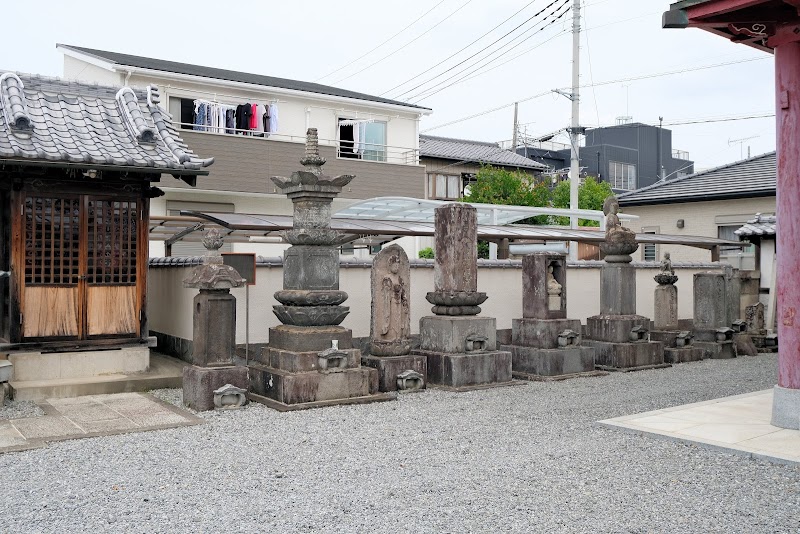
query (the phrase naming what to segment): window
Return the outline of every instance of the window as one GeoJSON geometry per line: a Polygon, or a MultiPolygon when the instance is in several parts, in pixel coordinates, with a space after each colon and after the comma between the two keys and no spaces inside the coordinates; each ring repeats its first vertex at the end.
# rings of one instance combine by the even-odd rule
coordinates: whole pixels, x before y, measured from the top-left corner
{"type": "MultiPolygon", "coordinates": [[[[172,216],[179,216],[182,210],[190,210],[207,213],[234,213],[234,205],[227,203],[198,202],[182,201],[167,201],[167,215],[172,216]]],[[[176,256],[193,257],[205,255],[207,251],[200,240],[202,233],[201,231],[195,231],[186,236],[186,239],[177,241],[171,244],[171,256],[176,256]]],[[[225,241],[219,252],[232,252],[233,248],[230,242],[225,241]]],[[[192,223],[187,223],[188,227],[192,223]]]]}
{"type": "MultiPolygon", "coordinates": [[[[735,268],[746,270],[751,270],[755,269],[755,245],[750,245],[742,249],[735,247],[721,247],[720,254],[720,261],[729,263],[735,268]]],[[[718,238],[733,241],[739,241],[739,237],[734,232],[743,225],[741,224],[736,224],[734,225],[718,225],[718,238]]]]}
{"type": "Polygon", "coordinates": [[[462,179],[460,175],[450,175],[434,173],[427,174],[428,184],[428,198],[433,199],[457,199],[461,197],[461,187],[462,179]]]}
{"type": "Polygon", "coordinates": [[[609,175],[608,180],[612,188],[626,190],[631,190],[636,189],[636,166],[632,164],[628,164],[611,161],[609,164],[609,175]]]}
{"type": "Polygon", "coordinates": [[[387,160],[386,133],[387,126],[386,122],[339,118],[338,130],[339,144],[338,157],[384,162],[387,160]]]}
{"type": "Polygon", "coordinates": [[[169,111],[173,118],[173,122],[180,122],[180,129],[192,129],[194,120],[194,106],[193,99],[184,98],[170,97],[169,100],[169,111]]]}
{"type": "MultiPolygon", "coordinates": [[[[645,244],[642,248],[642,257],[643,261],[647,261],[652,262],[658,261],[659,256],[658,251],[658,245],[654,243],[650,244],[645,244]]],[[[642,233],[647,234],[659,234],[659,228],[655,227],[642,227],[642,233]]]]}

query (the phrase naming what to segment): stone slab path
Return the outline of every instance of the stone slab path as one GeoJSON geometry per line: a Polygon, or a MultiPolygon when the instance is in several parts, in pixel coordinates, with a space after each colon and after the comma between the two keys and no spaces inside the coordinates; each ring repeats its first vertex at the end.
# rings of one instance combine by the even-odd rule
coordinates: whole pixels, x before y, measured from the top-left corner
{"type": "Polygon", "coordinates": [[[784,429],[770,425],[773,393],[771,389],[763,391],[700,402],[600,421],[600,424],[646,434],[656,435],[684,442],[787,464],[800,464],[800,431],[784,429]]]}
{"type": "Polygon", "coordinates": [[[49,399],[36,403],[46,415],[0,421],[0,453],[30,449],[44,446],[48,442],[70,439],[101,436],[133,432],[138,432],[195,425],[205,421],[189,412],[144,393],[120,393],[118,394],[94,395],[60,399],[49,399]]]}

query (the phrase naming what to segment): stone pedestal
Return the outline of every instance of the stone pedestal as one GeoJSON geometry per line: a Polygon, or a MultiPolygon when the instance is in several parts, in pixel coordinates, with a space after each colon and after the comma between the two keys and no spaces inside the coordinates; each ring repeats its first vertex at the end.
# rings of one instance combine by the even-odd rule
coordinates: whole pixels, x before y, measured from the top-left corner
{"type": "Polygon", "coordinates": [[[658,341],[664,344],[664,362],[672,364],[691,362],[699,361],[703,359],[704,353],[703,349],[694,345],[693,337],[690,332],[674,330],[674,331],[654,330],[650,332],[650,341],[658,341]]]}
{"type": "Polygon", "coordinates": [[[206,411],[215,409],[214,392],[223,386],[232,385],[246,390],[248,383],[248,368],[236,366],[202,367],[191,365],[184,368],[183,373],[183,401],[186,406],[197,411],[206,411]]]}
{"type": "Polygon", "coordinates": [[[678,330],[678,295],[677,288],[672,284],[659,284],[656,288],[654,294],[654,329],[662,331],[678,330]]]}
{"type": "Polygon", "coordinates": [[[605,263],[601,269],[601,315],[634,315],[636,311],[636,278],[635,267],[629,263],[605,263]]]}

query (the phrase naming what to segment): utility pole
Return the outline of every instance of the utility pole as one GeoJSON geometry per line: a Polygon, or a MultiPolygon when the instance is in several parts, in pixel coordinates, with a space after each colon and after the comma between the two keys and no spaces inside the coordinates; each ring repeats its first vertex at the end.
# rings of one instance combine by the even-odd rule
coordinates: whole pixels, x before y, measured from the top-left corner
{"type": "Polygon", "coordinates": [[[514,118],[513,125],[512,146],[512,151],[516,152],[518,135],[518,102],[514,102],[514,118]]]}
{"type": "Polygon", "coordinates": [[[657,138],[658,139],[657,154],[657,175],[658,181],[664,180],[664,171],[662,163],[662,131],[663,117],[659,115],[659,126],[657,138]]]}
{"type": "MultiPolygon", "coordinates": [[[[580,129],[579,114],[579,100],[580,68],[579,64],[580,54],[580,0],[573,0],[573,23],[572,27],[573,43],[572,80],[571,98],[572,104],[572,115],[570,133],[571,154],[570,169],[570,209],[578,209],[579,163],[579,149],[578,145],[580,129]]],[[[575,262],[578,258],[577,251],[577,243],[572,242],[570,246],[570,259],[575,262]]],[[[570,227],[574,229],[578,228],[578,217],[570,216],[570,227]]]]}

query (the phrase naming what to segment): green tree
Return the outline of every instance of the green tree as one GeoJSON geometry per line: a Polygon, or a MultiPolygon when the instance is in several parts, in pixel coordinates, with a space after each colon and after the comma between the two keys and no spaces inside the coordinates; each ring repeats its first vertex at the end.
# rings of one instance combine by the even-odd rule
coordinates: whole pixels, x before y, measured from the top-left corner
{"type": "MultiPolygon", "coordinates": [[[[604,181],[597,181],[595,177],[585,177],[583,184],[579,187],[578,194],[578,209],[602,210],[603,203],[607,197],[613,195],[610,185],[604,181]]],[[[552,205],[556,208],[569,208],[570,198],[570,183],[567,179],[557,185],[553,190],[552,195],[552,205]]],[[[599,226],[598,221],[579,219],[579,226],[599,226]]],[[[554,223],[562,225],[569,225],[569,218],[565,217],[556,217],[554,223]]]]}
{"type": "MultiPolygon", "coordinates": [[[[545,184],[536,180],[533,176],[521,171],[511,171],[484,164],[476,175],[476,181],[470,185],[470,193],[463,198],[464,202],[492,204],[543,207],[550,205],[550,191],[545,184]]],[[[537,216],[519,222],[523,224],[547,224],[548,216],[537,216]]]]}
{"type": "Polygon", "coordinates": [[[418,251],[418,257],[422,259],[434,259],[435,254],[433,248],[431,247],[427,247],[422,249],[418,251]]]}

